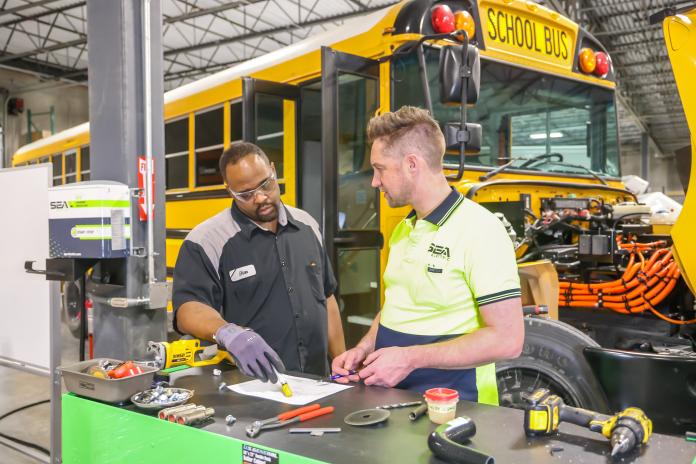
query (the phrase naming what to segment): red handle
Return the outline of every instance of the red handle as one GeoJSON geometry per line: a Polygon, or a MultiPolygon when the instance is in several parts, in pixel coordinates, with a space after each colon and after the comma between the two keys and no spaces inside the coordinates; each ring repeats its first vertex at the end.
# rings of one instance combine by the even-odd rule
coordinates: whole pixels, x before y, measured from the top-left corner
{"type": "Polygon", "coordinates": [[[316,410],[320,408],[320,404],[317,403],[283,413],[278,415],[277,419],[282,421],[290,419],[308,412],[316,410]]]}
{"type": "Polygon", "coordinates": [[[333,412],[335,408],[333,406],[329,406],[306,413],[299,416],[299,420],[300,422],[333,412]]]}

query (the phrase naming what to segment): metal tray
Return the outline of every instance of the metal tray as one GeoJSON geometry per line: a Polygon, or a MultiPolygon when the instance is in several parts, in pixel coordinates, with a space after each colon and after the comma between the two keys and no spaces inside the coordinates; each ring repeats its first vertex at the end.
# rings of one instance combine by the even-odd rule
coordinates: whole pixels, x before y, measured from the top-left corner
{"type": "Polygon", "coordinates": [[[155,373],[158,369],[154,367],[141,366],[143,373],[119,379],[103,379],[85,373],[86,370],[104,360],[115,362],[121,362],[110,358],[97,358],[58,368],[62,375],[67,390],[78,395],[110,403],[125,403],[137,392],[149,389],[152,383],[155,373]]]}
{"type": "Polygon", "coordinates": [[[155,411],[183,404],[192,398],[194,391],[180,388],[166,387],[164,390],[172,391],[177,393],[184,394],[183,398],[177,401],[144,403],[137,400],[138,392],[131,396],[130,401],[136,406],[142,409],[155,411]]]}

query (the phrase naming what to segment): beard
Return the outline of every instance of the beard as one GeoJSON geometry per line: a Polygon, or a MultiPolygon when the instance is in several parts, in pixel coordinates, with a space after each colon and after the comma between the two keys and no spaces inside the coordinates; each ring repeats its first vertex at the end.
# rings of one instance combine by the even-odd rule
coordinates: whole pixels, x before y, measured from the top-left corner
{"type": "Polygon", "coordinates": [[[265,203],[258,206],[255,210],[253,219],[258,222],[269,222],[275,220],[278,216],[278,205],[273,203],[265,203]],[[266,209],[268,211],[261,212],[266,209]]]}

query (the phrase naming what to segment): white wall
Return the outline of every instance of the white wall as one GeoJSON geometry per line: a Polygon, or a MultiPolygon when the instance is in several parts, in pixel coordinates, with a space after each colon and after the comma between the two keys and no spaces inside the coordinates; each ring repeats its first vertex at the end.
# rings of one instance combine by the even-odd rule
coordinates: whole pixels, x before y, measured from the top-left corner
{"type": "MultiPolygon", "coordinates": [[[[55,116],[55,131],[59,132],[87,121],[89,117],[88,90],[86,85],[68,83],[57,81],[45,81],[33,75],[0,68],[0,87],[9,90],[11,97],[19,97],[24,98],[25,113],[8,117],[3,131],[6,135],[5,150],[6,167],[10,165],[9,161],[12,155],[18,148],[26,143],[27,121],[26,109],[30,109],[34,113],[48,112],[51,106],[54,106],[55,116]]],[[[43,130],[50,130],[50,118],[46,116],[31,117],[35,126],[43,130]]]]}
{"type": "MultiPolygon", "coordinates": [[[[684,192],[678,174],[676,160],[673,156],[663,157],[659,155],[657,150],[651,144],[649,148],[648,175],[648,180],[650,184],[649,191],[659,191],[664,193],[678,201],[683,202],[684,192]]],[[[641,175],[641,150],[639,145],[621,145],[621,159],[622,175],[641,175]]]]}

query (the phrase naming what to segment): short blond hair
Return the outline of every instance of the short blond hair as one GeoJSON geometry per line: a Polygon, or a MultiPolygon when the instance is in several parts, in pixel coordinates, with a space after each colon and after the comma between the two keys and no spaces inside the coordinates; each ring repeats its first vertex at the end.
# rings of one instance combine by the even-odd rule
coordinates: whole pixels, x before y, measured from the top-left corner
{"type": "Polygon", "coordinates": [[[367,133],[369,142],[373,143],[380,138],[384,143],[385,151],[392,155],[403,156],[409,152],[418,153],[425,159],[429,167],[436,171],[442,169],[442,161],[445,150],[445,139],[436,120],[430,114],[427,110],[411,106],[403,106],[399,110],[372,117],[368,124],[367,133]]]}

